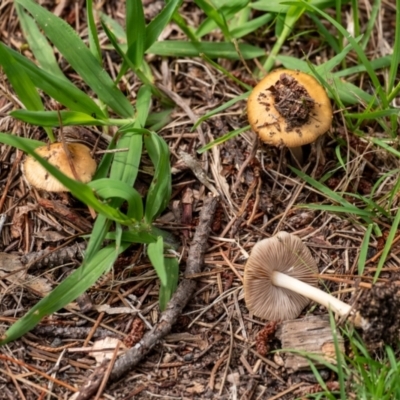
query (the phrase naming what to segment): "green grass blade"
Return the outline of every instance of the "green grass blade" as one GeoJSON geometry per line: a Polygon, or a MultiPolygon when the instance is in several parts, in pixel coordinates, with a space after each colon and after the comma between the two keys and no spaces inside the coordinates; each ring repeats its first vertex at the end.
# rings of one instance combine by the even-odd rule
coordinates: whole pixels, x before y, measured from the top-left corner
{"type": "MultiPolygon", "coordinates": [[[[195,0],[195,2],[198,6],[198,7],[202,9],[205,14],[214,21],[216,25],[220,28],[226,40],[231,41],[231,35],[223,13],[214,6],[211,2],[204,0],[195,0]]],[[[199,36],[198,32],[196,32],[196,36],[200,37],[199,36]]]]}
{"type": "Polygon", "coordinates": [[[86,94],[73,85],[70,81],[56,77],[39,68],[33,63],[25,57],[15,51],[5,47],[5,48],[12,56],[24,69],[36,87],[42,90],[51,97],[68,108],[75,111],[84,112],[91,115],[95,115],[99,117],[105,117],[105,115],[98,105],[86,94]]]}
{"type": "Polygon", "coordinates": [[[171,170],[169,158],[169,150],[168,146],[163,139],[154,133],[151,132],[144,136],[144,141],[147,151],[155,169],[153,178],[147,193],[145,209],[145,221],[150,224],[165,208],[169,202],[171,194],[171,170]]]}
{"type": "Polygon", "coordinates": [[[114,155],[114,160],[111,167],[110,178],[124,182],[131,185],[135,182],[139,169],[142,151],[143,141],[142,135],[136,133],[133,128],[130,132],[124,134],[118,142],[116,148],[121,149],[128,148],[128,152],[119,152],[114,155]]]}
{"type": "Polygon", "coordinates": [[[369,224],[367,228],[367,230],[364,236],[363,241],[361,245],[359,257],[358,262],[358,275],[361,276],[363,275],[365,269],[365,265],[367,258],[369,245],[372,232],[373,228],[373,224],[369,224]]]}
{"type": "Polygon", "coordinates": [[[27,14],[19,4],[15,4],[15,8],[17,12],[19,21],[25,37],[29,45],[29,47],[42,69],[48,73],[55,75],[59,78],[65,80],[67,79],[59,67],[52,48],[39,29],[32,17],[27,14]]]}
{"type": "Polygon", "coordinates": [[[395,16],[396,14],[395,27],[395,32],[394,36],[395,40],[393,47],[392,61],[390,66],[388,83],[387,87],[388,93],[392,92],[394,87],[396,78],[397,78],[398,74],[400,59],[400,0],[396,0],[396,9],[395,16]]]}
{"type": "Polygon", "coordinates": [[[135,189],[123,182],[105,178],[89,182],[88,186],[92,188],[96,195],[104,199],[119,198],[127,201],[128,205],[128,209],[127,216],[136,220],[136,221],[140,221],[143,216],[143,204],[142,199],[139,193],[135,189]]]}
{"type": "Polygon", "coordinates": [[[20,337],[32,329],[45,317],[57,311],[66,306],[77,298],[81,294],[95,283],[101,276],[105,272],[111,268],[119,253],[125,250],[129,245],[126,244],[117,251],[114,245],[110,245],[99,251],[90,260],[86,260],[81,266],[70,275],[49,294],[29,310],[27,314],[15,323],[6,331],[0,344],[3,345],[20,337]]]}
{"type": "Polygon", "coordinates": [[[206,151],[217,145],[221,144],[233,138],[246,131],[250,130],[250,126],[249,125],[245,126],[245,127],[237,129],[226,134],[216,139],[197,150],[198,153],[201,154],[206,151]]]}
{"type": "Polygon", "coordinates": [[[98,96],[101,100],[121,116],[127,118],[133,116],[133,108],[129,102],[122,93],[114,85],[113,81],[69,24],[51,13],[31,0],[14,0],[28,10],[33,16],[46,35],[62,54],[74,69],[98,96]]]}
{"type": "Polygon", "coordinates": [[[231,34],[233,38],[238,39],[243,37],[251,33],[264,26],[265,26],[273,20],[274,16],[273,14],[269,13],[260,16],[256,18],[250,20],[244,24],[235,28],[231,30],[231,34]]]}
{"type": "Polygon", "coordinates": [[[386,239],[385,245],[377,266],[377,269],[374,276],[374,280],[373,282],[375,283],[379,277],[383,267],[386,261],[388,256],[392,249],[393,241],[395,239],[400,222],[400,208],[399,208],[393,221],[388,235],[386,239]]]}
{"type": "MultiPolygon", "coordinates": [[[[174,40],[168,41],[159,41],[154,43],[146,52],[148,54],[153,54],[161,56],[176,57],[198,57],[203,53],[210,58],[224,58],[236,60],[240,60],[240,57],[234,45],[235,44],[222,42],[200,42],[196,43],[174,40]]],[[[265,52],[263,49],[246,43],[239,43],[238,46],[241,56],[245,59],[252,59],[264,56],[265,52]]]]}
{"type": "Polygon", "coordinates": [[[33,125],[49,127],[56,127],[60,125],[60,118],[64,127],[65,126],[86,125],[90,126],[94,125],[99,126],[107,125],[107,121],[96,119],[87,114],[74,111],[62,111],[58,112],[54,111],[39,111],[17,110],[9,113],[15,118],[33,125]]]}
{"type": "Polygon", "coordinates": [[[297,5],[293,5],[287,10],[284,21],[284,25],[282,30],[268,56],[263,66],[263,69],[268,72],[270,71],[276,61],[276,57],[278,54],[285,41],[293,29],[295,24],[304,12],[305,8],[297,3],[297,5]]]}
{"type": "MultiPolygon", "coordinates": [[[[263,11],[280,14],[284,14],[287,13],[290,7],[295,2],[290,2],[286,0],[278,0],[270,1],[261,0],[250,3],[250,5],[253,9],[263,11]]],[[[324,9],[330,7],[334,7],[336,3],[336,0],[309,0],[310,4],[321,9],[324,9]]],[[[347,0],[342,3],[346,3],[349,1],[347,0]]]]}
{"type": "MultiPolygon", "coordinates": [[[[34,151],[36,148],[44,145],[44,143],[40,141],[38,141],[31,139],[24,138],[20,137],[19,140],[23,144],[24,148],[29,149],[29,151],[34,151]]],[[[14,141],[15,136],[13,134],[0,132],[0,143],[15,147],[15,139],[14,141]]]]}
{"type": "Polygon", "coordinates": [[[168,303],[176,289],[178,283],[179,275],[179,263],[177,258],[164,257],[164,266],[167,278],[167,285],[160,285],[159,298],[159,306],[161,311],[164,311],[166,308],[168,303]]]}
{"type": "Polygon", "coordinates": [[[43,110],[43,105],[40,97],[34,85],[28,75],[25,71],[7,50],[4,44],[0,42],[0,63],[12,86],[18,97],[28,110],[43,110]]]}
{"type": "Polygon", "coordinates": [[[94,57],[98,60],[100,65],[102,61],[102,58],[99,40],[95,22],[94,18],[93,5],[93,0],[86,0],[86,12],[88,25],[89,41],[89,47],[94,57]]]}
{"type": "Polygon", "coordinates": [[[136,126],[142,128],[145,126],[149,113],[151,105],[152,100],[151,95],[151,87],[147,85],[143,85],[139,90],[137,95],[136,110],[136,126]]]}
{"type": "Polygon", "coordinates": [[[193,125],[192,131],[196,129],[201,123],[207,120],[213,116],[220,113],[225,110],[232,106],[238,102],[243,100],[247,98],[251,92],[247,92],[234,98],[226,102],[225,103],[209,112],[202,117],[198,119],[194,126],[193,125]]]}
{"type": "Polygon", "coordinates": [[[168,279],[164,263],[164,256],[163,251],[164,253],[163,237],[159,236],[156,242],[148,244],[147,254],[150,260],[156,271],[162,285],[166,286],[168,282],[168,279]]]}
{"type": "Polygon", "coordinates": [[[181,3],[181,0],[171,0],[166,3],[166,5],[163,9],[156,17],[152,19],[148,25],[145,30],[145,50],[146,50],[157,41],[158,38],[164,29],[171,20],[174,13],[177,9],[181,3]]]}
{"type": "Polygon", "coordinates": [[[126,25],[127,39],[128,47],[127,56],[131,61],[134,64],[135,68],[139,68],[141,65],[143,60],[145,49],[145,21],[143,9],[142,2],[141,0],[131,0],[126,3],[126,25]]]}

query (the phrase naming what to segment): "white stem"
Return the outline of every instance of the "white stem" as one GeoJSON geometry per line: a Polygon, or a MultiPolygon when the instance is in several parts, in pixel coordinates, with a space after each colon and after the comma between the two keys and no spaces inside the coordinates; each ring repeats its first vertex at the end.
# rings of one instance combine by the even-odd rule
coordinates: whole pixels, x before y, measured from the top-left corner
{"type": "Polygon", "coordinates": [[[288,275],[275,271],[272,274],[272,283],[276,286],[288,289],[292,291],[302,295],[324,306],[328,309],[330,309],[341,316],[347,315],[350,311],[352,307],[329,294],[315,287],[301,281],[288,275]]]}

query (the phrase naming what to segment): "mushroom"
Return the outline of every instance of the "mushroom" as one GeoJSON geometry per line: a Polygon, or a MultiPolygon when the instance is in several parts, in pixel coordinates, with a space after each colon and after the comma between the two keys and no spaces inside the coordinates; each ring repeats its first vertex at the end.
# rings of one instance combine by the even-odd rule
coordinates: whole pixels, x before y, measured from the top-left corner
{"type": "MultiPolygon", "coordinates": [[[[246,306],[256,316],[264,319],[276,321],[295,319],[308,304],[312,300],[324,306],[340,316],[347,316],[351,311],[352,307],[316,287],[318,281],[317,276],[318,270],[315,262],[309,250],[298,237],[286,232],[280,232],[275,236],[258,242],[254,247],[246,264],[244,278],[244,290],[246,306]]],[[[355,325],[364,327],[368,323],[358,313],[353,320],[355,325]]]]}
{"type": "MultiPolygon", "coordinates": [[[[95,161],[90,154],[90,149],[85,145],[78,143],[68,143],[64,145],[68,148],[69,155],[66,154],[62,143],[53,143],[53,144],[42,146],[35,149],[35,153],[42,157],[71,179],[78,179],[85,184],[91,180],[96,170],[97,166],[95,161]],[[70,161],[72,164],[74,171],[71,168],[70,161]]],[[[59,182],[56,178],[49,174],[43,166],[31,156],[28,156],[23,165],[23,172],[26,179],[33,187],[51,192],[58,192],[69,191],[69,189],[59,182]]]]}
{"type": "Polygon", "coordinates": [[[324,89],[315,78],[308,74],[302,72],[284,69],[279,69],[270,73],[255,86],[248,99],[248,119],[252,128],[265,143],[277,146],[287,146],[295,160],[301,165],[303,161],[303,152],[301,146],[314,142],[317,138],[328,130],[332,121],[332,107],[329,99],[324,89]]]}

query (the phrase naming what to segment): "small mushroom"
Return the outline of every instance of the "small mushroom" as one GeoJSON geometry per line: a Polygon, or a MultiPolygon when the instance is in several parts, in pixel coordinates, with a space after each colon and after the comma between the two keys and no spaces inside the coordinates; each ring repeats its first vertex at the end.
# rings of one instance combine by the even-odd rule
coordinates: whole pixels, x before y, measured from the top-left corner
{"type": "Polygon", "coordinates": [[[314,77],[302,72],[283,69],[279,69],[270,73],[256,85],[248,99],[248,119],[251,126],[263,142],[276,146],[287,146],[296,160],[301,165],[303,161],[303,154],[301,146],[314,142],[317,138],[328,130],[331,125],[333,113],[330,101],[324,89],[314,77]]]}
{"type": "MultiPolygon", "coordinates": [[[[317,288],[317,276],[318,270],[315,262],[309,250],[298,237],[286,232],[280,232],[275,236],[258,242],[254,247],[246,264],[244,278],[244,290],[246,305],[251,312],[258,317],[269,320],[278,321],[290,319],[295,319],[308,304],[312,300],[326,307],[341,316],[347,316],[351,310],[350,306],[329,294],[317,288]]],[[[364,326],[368,323],[361,316],[356,315],[353,322],[357,326],[364,326]]]]}
{"type": "MultiPolygon", "coordinates": [[[[35,153],[42,157],[71,179],[79,178],[81,182],[86,183],[91,180],[96,170],[97,166],[95,161],[90,154],[90,149],[85,145],[78,143],[67,143],[66,145],[70,154],[70,160],[69,160],[62,143],[55,143],[36,148],[35,153]],[[71,162],[77,175],[71,169],[70,163],[71,162]]],[[[23,172],[26,179],[33,187],[51,192],[57,192],[70,191],[64,186],[58,180],[46,171],[38,161],[31,156],[28,156],[23,165],[23,172]]]]}

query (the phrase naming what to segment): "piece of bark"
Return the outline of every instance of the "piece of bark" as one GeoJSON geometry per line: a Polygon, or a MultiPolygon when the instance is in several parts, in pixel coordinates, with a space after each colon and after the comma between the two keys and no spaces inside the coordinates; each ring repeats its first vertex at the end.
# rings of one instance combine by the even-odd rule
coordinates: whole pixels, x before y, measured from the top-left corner
{"type": "Polygon", "coordinates": [[[29,253],[21,257],[20,260],[21,262],[29,267],[44,268],[49,268],[61,265],[68,263],[72,261],[79,260],[79,261],[83,259],[83,252],[86,247],[86,242],[81,242],[68,247],[63,247],[52,251],[50,250],[44,250],[36,252],[29,253]]]}
{"type": "MultiPolygon", "coordinates": [[[[332,329],[330,325],[329,316],[312,316],[301,319],[284,321],[275,335],[281,340],[283,351],[288,350],[292,350],[306,352],[315,355],[322,356],[327,362],[336,363],[336,357],[334,339],[332,333],[332,329]]],[[[304,369],[309,369],[309,363],[306,358],[298,354],[290,352],[285,352],[285,368],[291,372],[293,372],[304,369]]],[[[338,331],[336,331],[337,338],[340,351],[344,354],[344,342],[342,337],[338,331]]],[[[312,361],[317,367],[323,365],[312,357],[312,361]]]]}

